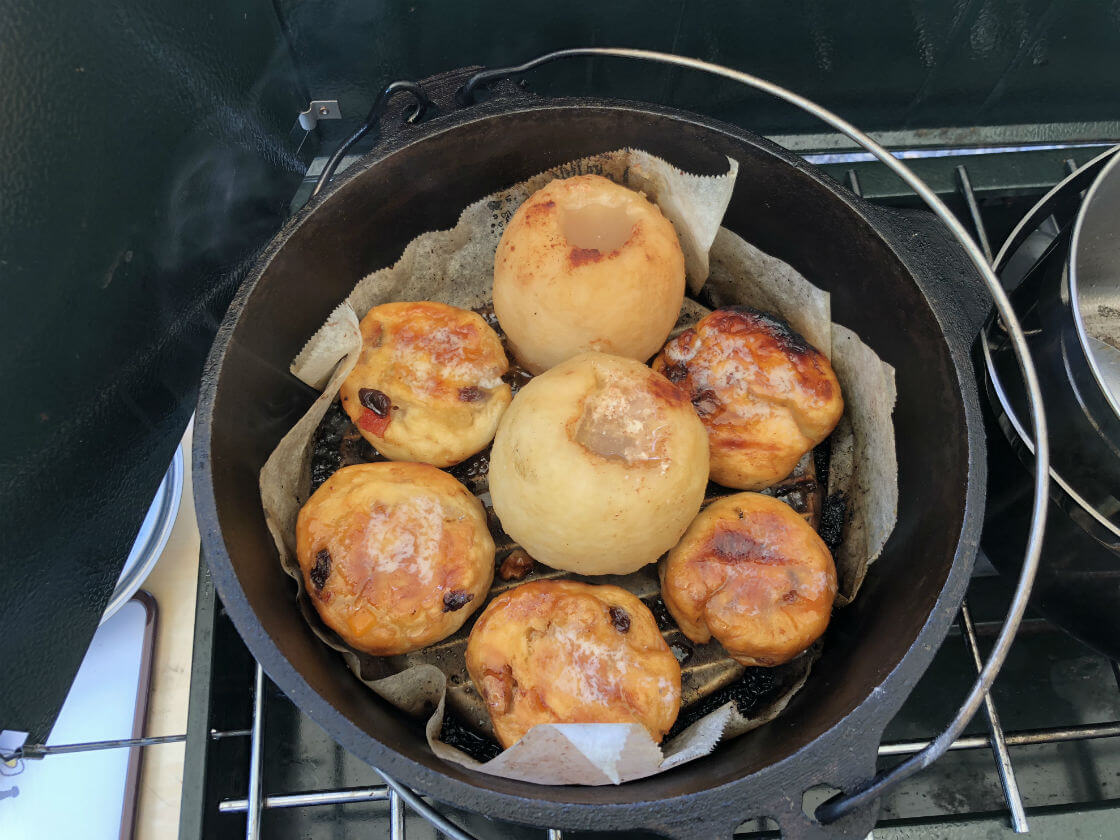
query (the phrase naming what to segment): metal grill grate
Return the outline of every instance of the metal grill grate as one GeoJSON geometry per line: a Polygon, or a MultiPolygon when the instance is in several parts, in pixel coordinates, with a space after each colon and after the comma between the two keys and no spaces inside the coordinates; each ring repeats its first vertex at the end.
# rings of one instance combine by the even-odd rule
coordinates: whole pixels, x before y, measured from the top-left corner
{"type": "MultiPolygon", "coordinates": [[[[239,799],[227,799],[219,803],[219,811],[224,814],[246,813],[246,840],[257,840],[260,836],[261,810],[350,804],[389,800],[389,837],[393,840],[406,840],[404,804],[400,795],[387,785],[345,789],[308,791],[263,796],[260,789],[261,757],[265,723],[262,700],[265,679],[262,669],[257,664],[251,731],[213,732],[210,737],[249,736],[253,745],[248,773],[249,797],[239,799]]],[[[952,750],[992,749],[1013,828],[1018,834],[1029,831],[1025,810],[1016,781],[1009,748],[1120,736],[1120,721],[1091,725],[1023,731],[1005,732],[1001,726],[994,700],[989,696],[985,705],[989,735],[964,737],[954,742],[952,750]]],[[[962,606],[959,623],[968,650],[978,669],[981,662],[980,646],[974,623],[966,601],[962,606]]],[[[879,756],[901,756],[918,752],[927,745],[928,741],[902,741],[881,744],[879,756]]],[[[562,840],[563,832],[548,828],[544,833],[548,840],[562,840]]],[[[1120,691],[1120,664],[1110,663],[1120,691]]],[[[431,818],[426,807],[421,815],[431,818]]]]}

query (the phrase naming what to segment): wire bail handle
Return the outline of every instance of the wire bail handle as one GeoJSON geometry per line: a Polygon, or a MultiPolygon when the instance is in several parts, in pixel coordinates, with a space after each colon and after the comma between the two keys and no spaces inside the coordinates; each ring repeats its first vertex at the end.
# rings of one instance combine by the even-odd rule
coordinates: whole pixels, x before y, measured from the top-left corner
{"type": "MultiPolygon", "coordinates": [[[[1030,525],[1021,573],[1006,617],[989,656],[967,696],[945,729],[926,747],[894,767],[881,771],[864,787],[853,792],[839,794],[819,806],[814,815],[821,824],[829,824],[872,802],[942,756],[977,712],[1003,664],[1026,609],[1039,564],[1046,517],[1050,471],[1049,444],[1040,388],[1025,336],[1009,300],[983,251],[939,197],[903,163],[868,135],[826,108],[781,86],[749,74],[706,61],[654,51],[624,48],[588,47],[555,51],[514,66],[483,70],[473,74],[456,94],[457,103],[465,107],[474,104],[479,90],[500,79],[520,74],[560,59],[583,57],[621,58],[666,64],[722,77],[781,99],[816,117],[866,150],[909,186],[953,235],[981,276],[1010,339],[1018,366],[1026,385],[1035,449],[1034,483],[1030,525]]],[[[381,91],[363,125],[334,152],[319,178],[312,196],[318,195],[331,178],[346,151],[374,127],[384,111],[390,97],[398,92],[409,92],[419,103],[408,121],[418,120],[432,103],[415,82],[393,82],[381,91]]],[[[391,787],[404,795],[401,786],[386,778],[391,787]]]]}
{"type": "Polygon", "coordinates": [[[433,104],[416,82],[404,80],[390,82],[381,90],[362,124],[335,150],[326,163],[311,194],[311,198],[318,196],[333,177],[346,152],[358,141],[377,126],[391,99],[395,94],[403,92],[411,95],[416,101],[416,106],[406,119],[410,124],[418,121],[433,104]]]}

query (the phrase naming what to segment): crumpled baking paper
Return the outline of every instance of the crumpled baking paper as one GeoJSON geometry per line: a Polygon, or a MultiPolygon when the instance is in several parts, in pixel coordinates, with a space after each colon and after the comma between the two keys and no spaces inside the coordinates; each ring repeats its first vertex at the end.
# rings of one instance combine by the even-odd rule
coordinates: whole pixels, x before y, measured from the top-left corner
{"type": "MultiPolygon", "coordinates": [[[[641,726],[622,724],[564,724],[536,726],[519,742],[484,764],[439,739],[450,691],[472,691],[461,656],[472,621],[443,644],[404,657],[376,658],[352,650],[322,623],[305,593],[295,553],[295,521],[310,492],[310,460],[315,431],[355,363],[361,346],[359,319],[376,304],[402,300],[438,300],[465,308],[481,307],[490,301],[494,253],[506,223],[524,200],[551,179],[595,172],[646,194],[675,225],[685,257],[688,287],[692,295],[702,291],[716,305],[742,304],[779,314],[831,359],[846,398],[845,414],[833,435],[828,492],[842,494],[849,506],[841,542],[835,554],[840,585],[837,606],[849,603],[894,526],[897,503],[897,470],[891,414],[895,400],[894,373],[854,333],[830,322],[829,297],[786,264],[766,254],[720,226],[739,167],[732,159],[726,175],[713,177],[686,174],[646,152],[624,149],[569,162],[467,206],[454,229],[421,234],[407,246],[397,264],[365,276],[309,341],[292,365],[292,373],[323,393],[271,454],[260,476],[262,504],[285,571],[297,582],[300,613],[324,642],[341,653],[352,672],[381,697],[412,716],[426,716],[427,742],[439,757],[485,773],[543,784],[616,784],[654,774],[707,754],[719,743],[776,718],[807,679],[820,645],[775,670],[777,691],[746,718],[730,702],[704,716],[660,747],[641,726]]],[[[649,598],[657,579],[650,566],[632,575],[608,580],[649,598]]],[[[696,322],[709,309],[687,298],[674,333],[696,322]]],[[[724,664],[730,679],[743,671],[728,659],[724,664]]],[[[717,643],[707,644],[709,658],[720,658],[717,643]]],[[[516,585],[495,579],[494,592],[516,585]]],[[[565,576],[538,566],[539,576],[565,576]]],[[[485,731],[488,720],[473,721],[485,731]]]]}

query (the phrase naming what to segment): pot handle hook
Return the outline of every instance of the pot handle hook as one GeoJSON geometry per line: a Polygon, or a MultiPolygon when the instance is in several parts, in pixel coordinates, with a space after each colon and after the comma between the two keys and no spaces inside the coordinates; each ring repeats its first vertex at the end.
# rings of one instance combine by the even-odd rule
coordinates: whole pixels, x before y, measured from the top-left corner
{"type": "Polygon", "coordinates": [[[870,805],[881,796],[943,755],[977,712],[1005,660],[1024,613],[1039,564],[1048,499],[1049,471],[1049,445],[1040,389],[1023,330],[1000,283],[986,257],[956,217],[923,181],[875,140],[840,117],[808,99],[771,82],[734,69],[693,58],[639,49],[590,47],[569,49],[548,53],[516,66],[483,70],[472,75],[457,94],[458,102],[466,107],[474,103],[478,90],[500,79],[525,72],[555,60],[580,57],[622,58],[666,64],[726,78],[783,100],[814,116],[867,150],[912,189],[951,232],[982,277],[1011,340],[1015,356],[1026,385],[1034,439],[1036,443],[1032,514],[1023,566],[1008,613],[991,652],[964,702],[946,728],[925,748],[894,767],[881,771],[861,789],[835,796],[818,807],[814,815],[821,824],[829,824],[862,807],[870,805]]]}
{"type": "Polygon", "coordinates": [[[411,95],[416,101],[416,106],[405,121],[412,123],[418,121],[433,104],[417,83],[405,80],[390,82],[378,95],[364,121],[334,152],[326,163],[311,194],[312,198],[316,197],[331,180],[338,166],[349,149],[357,142],[378,125],[390,100],[395,94],[403,92],[411,95]]]}

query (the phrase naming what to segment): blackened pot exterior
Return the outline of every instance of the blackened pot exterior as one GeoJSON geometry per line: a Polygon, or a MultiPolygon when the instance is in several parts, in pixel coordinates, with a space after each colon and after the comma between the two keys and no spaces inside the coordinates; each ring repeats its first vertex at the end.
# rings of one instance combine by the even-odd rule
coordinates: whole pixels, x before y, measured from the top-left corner
{"type": "Polygon", "coordinates": [[[592,100],[505,99],[452,112],[449,91],[442,91],[444,115],[385,140],[288,224],[262,257],[222,326],[206,372],[196,425],[195,490],[204,551],[223,602],[252,652],[278,686],[349,751],[425,794],[469,810],[537,826],[607,830],[639,828],[681,838],[728,837],[742,820],[755,815],[776,818],[787,837],[863,838],[876,816],[862,811],[824,828],[804,814],[802,792],[819,783],[851,791],[871,777],[883,728],[924,671],[956,614],[972,568],[982,516],[985,462],[980,414],[967,350],[986,312],[979,280],[945,230],[927,214],[900,214],[866,204],[799,159],[756,136],[697,116],[650,106],[592,100]],[[855,604],[835,615],[824,652],[807,685],[778,720],[716,750],[712,755],[652,778],[614,787],[545,787],[478,774],[434,758],[419,726],[371,695],[298,618],[290,581],[280,571],[260,507],[256,478],[265,458],[313,399],[286,371],[290,360],[360,275],[395,262],[406,244],[421,231],[452,227],[465,204],[565,160],[625,146],[641,147],[689,171],[721,175],[730,155],[740,162],[740,175],[723,224],[833,293],[833,319],[857,331],[897,371],[898,397],[895,413],[900,486],[899,523],[855,604]]]}

